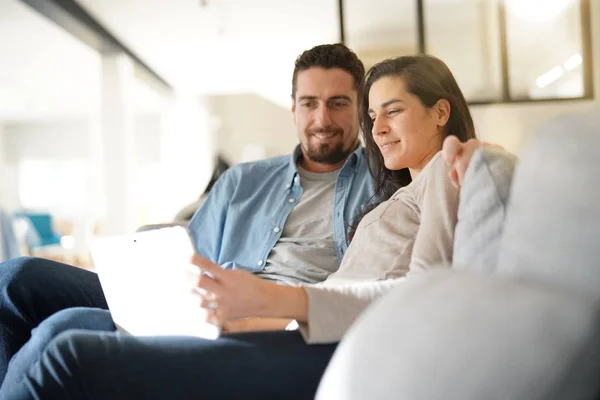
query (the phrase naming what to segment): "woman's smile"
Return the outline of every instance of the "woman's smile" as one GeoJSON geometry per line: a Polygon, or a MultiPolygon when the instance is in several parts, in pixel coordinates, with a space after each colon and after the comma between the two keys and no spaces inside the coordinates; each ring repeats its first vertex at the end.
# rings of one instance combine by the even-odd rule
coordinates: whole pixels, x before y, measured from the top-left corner
{"type": "Polygon", "coordinates": [[[379,145],[380,149],[382,153],[392,150],[395,146],[397,144],[401,143],[401,140],[395,140],[391,141],[388,141],[379,145]]]}

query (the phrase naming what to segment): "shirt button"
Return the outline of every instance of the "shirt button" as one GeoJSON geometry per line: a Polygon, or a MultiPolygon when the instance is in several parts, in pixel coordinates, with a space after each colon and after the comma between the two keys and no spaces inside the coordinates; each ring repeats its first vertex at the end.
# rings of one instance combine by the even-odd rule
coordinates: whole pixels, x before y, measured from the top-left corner
{"type": "Polygon", "coordinates": [[[288,201],[290,203],[294,203],[295,199],[290,198],[288,201]]]}
{"type": "Polygon", "coordinates": [[[257,264],[259,265],[257,266],[262,266],[263,262],[263,260],[259,260],[257,264]]]}
{"type": "Polygon", "coordinates": [[[280,228],[278,227],[276,227],[272,230],[276,233],[280,232],[280,228]]]}

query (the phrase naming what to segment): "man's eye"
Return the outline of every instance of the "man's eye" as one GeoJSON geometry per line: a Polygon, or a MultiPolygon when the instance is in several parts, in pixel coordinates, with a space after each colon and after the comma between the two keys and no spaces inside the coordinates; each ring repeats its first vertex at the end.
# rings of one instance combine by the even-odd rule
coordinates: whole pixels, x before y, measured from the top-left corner
{"type": "Polygon", "coordinates": [[[332,105],[335,108],[341,108],[346,107],[348,106],[348,102],[344,101],[335,101],[337,102],[333,102],[332,105]]]}
{"type": "Polygon", "coordinates": [[[315,106],[315,102],[303,102],[305,103],[301,103],[301,106],[305,108],[311,108],[315,106]]]}
{"type": "Polygon", "coordinates": [[[392,109],[390,110],[389,110],[387,114],[390,116],[396,115],[397,114],[401,112],[401,110],[397,109],[392,109]]]}

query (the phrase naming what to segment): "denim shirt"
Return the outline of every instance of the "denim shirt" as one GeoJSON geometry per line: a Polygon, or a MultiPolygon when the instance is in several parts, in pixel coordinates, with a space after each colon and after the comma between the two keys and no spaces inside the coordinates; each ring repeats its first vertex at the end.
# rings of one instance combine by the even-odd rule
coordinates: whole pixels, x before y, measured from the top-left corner
{"type": "MultiPolygon", "coordinates": [[[[226,269],[243,269],[253,272],[261,271],[264,267],[267,257],[281,236],[286,219],[303,194],[296,163],[302,153],[298,145],[292,154],[249,163],[238,164],[227,170],[218,180],[211,190],[207,198],[191,220],[189,226],[197,253],[219,264],[226,269]]],[[[333,222],[336,253],[339,263],[348,247],[347,236],[349,225],[362,210],[362,206],[370,200],[374,192],[374,183],[367,167],[364,148],[359,147],[348,158],[339,173],[335,185],[333,222]]]]}

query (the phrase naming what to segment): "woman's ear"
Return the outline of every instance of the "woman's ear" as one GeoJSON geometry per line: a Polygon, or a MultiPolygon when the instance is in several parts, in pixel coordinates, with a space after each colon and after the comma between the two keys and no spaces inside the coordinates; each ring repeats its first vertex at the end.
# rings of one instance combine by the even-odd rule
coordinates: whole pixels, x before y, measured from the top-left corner
{"type": "Polygon", "coordinates": [[[437,120],[437,125],[441,127],[445,127],[450,117],[451,111],[451,106],[448,100],[444,99],[439,99],[434,106],[434,116],[437,120]]]}

